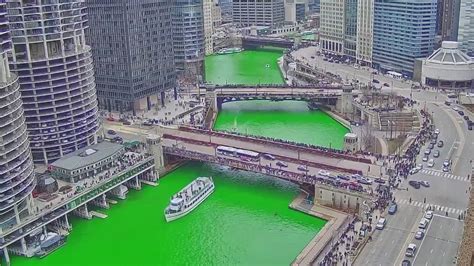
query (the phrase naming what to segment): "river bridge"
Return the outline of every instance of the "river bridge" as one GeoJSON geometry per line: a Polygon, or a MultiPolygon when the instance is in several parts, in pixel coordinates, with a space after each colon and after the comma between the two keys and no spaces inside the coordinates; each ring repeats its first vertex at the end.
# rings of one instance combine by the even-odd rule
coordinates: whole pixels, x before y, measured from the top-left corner
{"type": "Polygon", "coordinates": [[[267,85],[248,86],[232,85],[222,86],[204,85],[191,91],[191,94],[196,95],[204,95],[214,98],[217,110],[221,109],[223,103],[237,101],[262,100],[280,101],[287,100],[296,100],[320,103],[327,105],[336,105],[338,101],[342,99],[343,94],[351,95],[353,89],[352,86],[340,85],[308,86],[267,85]]]}
{"type": "MultiPolygon", "coordinates": [[[[185,127],[177,128],[163,128],[163,146],[166,148],[180,148],[190,152],[201,154],[203,156],[212,156],[208,159],[216,160],[217,155],[216,150],[216,146],[228,146],[240,149],[248,150],[264,154],[270,154],[279,160],[289,165],[284,171],[301,174],[301,170],[297,170],[298,166],[304,166],[310,170],[306,173],[316,173],[320,170],[325,170],[330,171],[334,174],[338,173],[345,174],[359,174],[375,176],[380,176],[382,170],[381,166],[377,165],[374,157],[363,155],[353,155],[337,150],[321,147],[290,142],[268,138],[240,135],[232,133],[221,132],[185,127]]],[[[259,166],[272,165],[271,161],[260,158],[258,164],[259,166]]],[[[249,163],[237,158],[231,158],[242,163],[249,163]]]]}
{"type": "Polygon", "coordinates": [[[242,46],[246,49],[253,49],[264,46],[270,46],[284,48],[291,49],[294,45],[294,41],[281,38],[258,37],[254,36],[243,36],[242,39],[242,46]]]}

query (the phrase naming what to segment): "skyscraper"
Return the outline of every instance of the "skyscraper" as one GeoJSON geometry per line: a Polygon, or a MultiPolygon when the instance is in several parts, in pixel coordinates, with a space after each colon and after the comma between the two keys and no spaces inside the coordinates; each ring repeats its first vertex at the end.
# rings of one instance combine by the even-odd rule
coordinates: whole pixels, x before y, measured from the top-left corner
{"type": "Polygon", "coordinates": [[[175,0],[174,3],[172,19],[173,31],[173,43],[176,68],[180,76],[192,79],[192,81],[196,81],[196,76],[203,75],[204,67],[205,42],[204,25],[204,19],[203,0],[175,0]]]}
{"type": "Polygon", "coordinates": [[[31,193],[35,185],[33,169],[33,163],[30,150],[18,81],[18,77],[14,74],[10,72],[7,57],[7,52],[11,51],[12,46],[8,23],[6,16],[7,12],[5,0],[0,0],[0,214],[0,231],[7,228],[12,225],[17,224],[32,211],[32,200],[31,193]]]}
{"type": "Polygon", "coordinates": [[[443,41],[457,41],[458,37],[459,18],[460,0],[443,0],[442,4],[441,39],[443,41]]]}
{"type": "Polygon", "coordinates": [[[357,31],[358,9],[358,0],[345,0],[344,15],[344,46],[343,44],[344,49],[343,54],[355,59],[356,55],[357,35],[357,31]]]}
{"type": "Polygon", "coordinates": [[[461,0],[460,5],[459,17],[458,40],[461,45],[461,50],[467,53],[469,56],[474,57],[474,0],[461,0]]]}
{"type": "Polygon", "coordinates": [[[373,60],[374,65],[383,70],[390,70],[400,72],[409,76],[413,75],[415,58],[424,58],[431,54],[434,49],[436,30],[437,0],[375,0],[374,21],[373,60]]]}
{"type": "Polygon", "coordinates": [[[359,0],[357,10],[357,37],[356,58],[359,63],[371,65],[372,61],[373,37],[374,10],[374,0],[359,0]]]}
{"type": "Polygon", "coordinates": [[[213,53],[213,43],[212,34],[214,33],[213,22],[213,16],[212,9],[214,4],[213,0],[203,0],[203,4],[204,24],[205,46],[205,54],[208,55],[213,53]]]}
{"type": "Polygon", "coordinates": [[[284,23],[285,18],[284,5],[284,0],[268,0],[264,1],[246,0],[233,0],[232,13],[233,18],[233,22],[237,25],[246,27],[249,26],[267,26],[271,27],[278,26],[284,23]]]}
{"type": "Polygon", "coordinates": [[[321,0],[320,5],[321,12],[320,27],[320,32],[321,48],[326,51],[328,51],[339,54],[343,54],[344,50],[345,24],[345,0],[321,0]]]}
{"type": "Polygon", "coordinates": [[[87,41],[91,46],[94,62],[98,96],[100,106],[106,110],[131,111],[150,110],[152,106],[160,101],[162,92],[174,88],[176,84],[176,78],[173,52],[172,1],[164,0],[117,0],[113,1],[91,0],[85,0],[88,8],[89,28],[86,35],[87,41]]]}
{"type": "Polygon", "coordinates": [[[83,0],[69,0],[65,1],[55,0],[42,1],[38,0],[12,0],[7,2],[8,18],[12,35],[13,46],[10,64],[11,70],[18,74],[27,126],[31,143],[31,147],[34,161],[38,163],[49,163],[74,150],[95,143],[97,139],[96,134],[99,128],[96,92],[92,59],[90,48],[86,43],[84,31],[87,27],[86,11],[83,0]]]}

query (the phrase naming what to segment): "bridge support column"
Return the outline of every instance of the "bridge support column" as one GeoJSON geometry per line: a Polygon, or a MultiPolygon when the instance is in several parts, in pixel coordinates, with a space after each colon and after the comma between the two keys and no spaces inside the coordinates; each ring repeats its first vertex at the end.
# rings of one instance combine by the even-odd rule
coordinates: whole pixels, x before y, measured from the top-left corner
{"type": "Polygon", "coordinates": [[[164,161],[164,156],[163,149],[160,137],[156,135],[149,135],[146,140],[148,153],[153,155],[154,159],[156,172],[152,173],[158,177],[159,177],[159,172],[163,169],[165,164],[164,161]]]}
{"type": "Polygon", "coordinates": [[[164,108],[165,104],[165,95],[166,95],[164,91],[161,91],[160,94],[160,98],[161,104],[164,108]]]}
{"type": "Polygon", "coordinates": [[[25,238],[24,237],[20,239],[21,244],[22,252],[25,254],[27,250],[27,247],[25,238]]]}
{"type": "Polygon", "coordinates": [[[4,247],[3,250],[3,255],[6,265],[6,266],[10,266],[11,265],[10,262],[10,258],[8,252],[7,247],[4,247]]]}

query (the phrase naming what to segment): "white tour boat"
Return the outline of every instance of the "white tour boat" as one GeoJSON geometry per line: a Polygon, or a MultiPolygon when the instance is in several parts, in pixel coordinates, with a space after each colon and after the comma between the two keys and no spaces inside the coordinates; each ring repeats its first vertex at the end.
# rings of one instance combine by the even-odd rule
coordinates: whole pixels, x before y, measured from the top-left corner
{"type": "Polygon", "coordinates": [[[192,182],[172,197],[169,205],[165,210],[165,217],[167,222],[183,217],[194,209],[208,197],[214,190],[214,185],[212,177],[199,177],[192,182]]]}

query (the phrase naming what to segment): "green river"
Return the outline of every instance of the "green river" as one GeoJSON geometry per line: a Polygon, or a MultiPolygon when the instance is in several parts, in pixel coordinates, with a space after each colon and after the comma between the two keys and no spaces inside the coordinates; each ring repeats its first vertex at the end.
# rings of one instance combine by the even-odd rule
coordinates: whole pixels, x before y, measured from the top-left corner
{"type": "MultiPolygon", "coordinates": [[[[245,172],[234,171],[196,162],[190,162],[161,178],[159,186],[155,187],[146,186],[140,191],[130,191],[126,199],[106,210],[98,210],[109,215],[106,219],[95,218],[88,221],[70,217],[73,228],[66,245],[43,259],[13,257],[12,266],[56,265],[60,266],[77,265],[111,265],[115,266],[156,265],[288,265],[324,225],[326,221],[289,209],[288,205],[298,193],[297,186],[278,179],[245,172]],[[185,217],[170,223],[165,222],[163,212],[169,201],[170,197],[198,176],[213,176],[217,189],[202,205],[185,217]]],[[[346,129],[323,112],[308,110],[304,102],[287,101],[283,102],[251,101],[243,102],[225,103],[214,127],[219,130],[236,130],[243,133],[281,138],[307,143],[340,148],[346,129]]],[[[215,83],[284,83],[276,61],[281,55],[282,51],[245,51],[238,54],[211,56],[206,59],[206,80],[215,83]]]]}
{"type": "Polygon", "coordinates": [[[298,193],[297,187],[287,182],[274,178],[237,171],[225,170],[199,163],[189,163],[162,178],[158,187],[144,187],[141,192],[131,191],[125,200],[103,212],[110,216],[105,219],[95,218],[89,221],[71,219],[73,228],[66,245],[43,259],[13,257],[13,266],[56,265],[60,266],[73,265],[83,266],[88,265],[206,265],[288,265],[324,225],[326,221],[289,209],[288,205],[298,193]],[[181,219],[168,223],[164,219],[163,211],[171,196],[197,177],[198,176],[213,176],[216,187],[215,192],[193,212],[181,219]]]}

